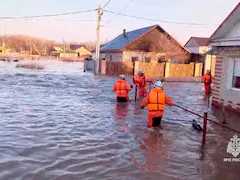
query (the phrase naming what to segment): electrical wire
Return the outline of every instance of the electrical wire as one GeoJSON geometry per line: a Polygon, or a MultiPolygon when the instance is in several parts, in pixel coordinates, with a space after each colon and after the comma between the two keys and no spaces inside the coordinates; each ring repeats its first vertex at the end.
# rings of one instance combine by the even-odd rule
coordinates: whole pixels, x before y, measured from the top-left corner
{"type": "Polygon", "coordinates": [[[92,9],[88,10],[80,11],[73,12],[61,13],[53,14],[37,15],[28,16],[14,17],[0,17],[0,19],[26,19],[35,18],[46,17],[50,17],[61,16],[72,15],[84,13],[90,12],[97,11],[97,9],[92,9]]]}
{"type": "Polygon", "coordinates": [[[119,14],[117,14],[111,19],[106,22],[103,26],[107,25],[108,24],[113,21],[116,17],[120,15],[120,13],[121,13],[125,10],[126,10],[129,5],[130,5],[133,0],[130,0],[128,4],[122,9],[117,13],[119,14]]]}
{"type": "Polygon", "coordinates": [[[161,20],[148,18],[137,16],[124,14],[122,13],[118,13],[113,11],[107,10],[102,10],[108,13],[119,15],[132,18],[144,20],[155,21],[164,23],[177,24],[184,25],[199,26],[206,26],[207,24],[192,23],[184,22],[179,22],[171,21],[161,20]]]}
{"type": "Polygon", "coordinates": [[[108,0],[108,2],[104,5],[102,9],[103,9],[113,0],[108,0]]]}
{"type": "Polygon", "coordinates": [[[39,19],[33,19],[27,18],[29,19],[24,19],[22,20],[33,21],[58,21],[69,22],[73,21],[74,22],[97,22],[97,20],[86,20],[82,19],[84,20],[78,19],[41,19],[43,18],[39,19]]]}

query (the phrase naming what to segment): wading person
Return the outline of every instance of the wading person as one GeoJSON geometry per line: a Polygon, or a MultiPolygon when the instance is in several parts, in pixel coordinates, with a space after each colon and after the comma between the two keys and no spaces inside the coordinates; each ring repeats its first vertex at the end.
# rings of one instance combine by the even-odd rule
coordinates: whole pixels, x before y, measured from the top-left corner
{"type": "Polygon", "coordinates": [[[211,88],[212,90],[211,86],[212,82],[214,79],[214,78],[211,74],[210,70],[207,70],[206,74],[202,77],[202,81],[204,84],[205,94],[208,95],[211,93],[211,88]]]}
{"type": "Polygon", "coordinates": [[[112,89],[112,91],[116,92],[116,96],[117,102],[126,102],[130,101],[128,94],[129,91],[131,91],[133,86],[131,85],[130,87],[129,85],[125,79],[125,75],[120,75],[118,80],[117,81],[114,85],[112,89]]]}
{"type": "Polygon", "coordinates": [[[153,127],[160,126],[161,121],[164,114],[165,104],[166,104],[173,107],[174,103],[165,93],[163,89],[163,84],[160,80],[155,82],[154,87],[148,95],[143,100],[141,106],[141,107],[143,110],[145,106],[148,106],[148,127],[153,127]]]}
{"type": "Polygon", "coordinates": [[[139,70],[137,75],[134,79],[134,83],[138,88],[139,93],[139,97],[143,97],[147,95],[147,91],[146,84],[147,82],[152,83],[152,81],[147,78],[144,74],[142,70],[139,70]]]}

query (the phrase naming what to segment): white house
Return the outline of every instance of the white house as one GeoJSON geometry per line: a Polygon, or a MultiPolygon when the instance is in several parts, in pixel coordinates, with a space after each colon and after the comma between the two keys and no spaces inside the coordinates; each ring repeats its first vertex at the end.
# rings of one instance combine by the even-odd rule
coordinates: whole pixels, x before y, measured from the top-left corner
{"type": "Polygon", "coordinates": [[[223,102],[226,107],[240,113],[240,2],[236,7],[212,35],[210,38],[210,42],[213,48],[214,53],[216,56],[215,79],[213,91],[212,104],[215,106],[221,106],[223,102]]]}
{"type": "Polygon", "coordinates": [[[185,45],[184,47],[191,53],[198,54],[204,54],[211,48],[209,47],[208,46],[209,38],[199,37],[191,37],[185,45]]]}

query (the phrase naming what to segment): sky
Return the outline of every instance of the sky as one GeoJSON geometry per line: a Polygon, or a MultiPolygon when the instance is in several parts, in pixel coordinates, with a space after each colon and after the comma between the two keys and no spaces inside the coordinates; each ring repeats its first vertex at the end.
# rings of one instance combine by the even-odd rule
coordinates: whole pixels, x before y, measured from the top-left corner
{"type": "MultiPolygon", "coordinates": [[[[158,24],[181,43],[184,45],[191,36],[204,37],[210,37],[211,35],[239,2],[239,0],[158,0],[111,0],[105,9],[114,12],[151,19],[155,19],[156,21],[137,19],[120,15],[117,16],[108,12],[104,11],[102,17],[100,33],[100,39],[102,43],[109,41],[121,33],[125,29],[129,31],[147,26],[158,24]],[[175,24],[163,22],[164,21],[181,22],[186,24],[175,24]],[[189,25],[186,23],[196,23],[201,25],[189,25]]],[[[72,15],[52,17],[47,17],[27,19],[17,18],[9,20],[1,19],[3,17],[15,17],[39,15],[62,13],[69,12],[82,11],[96,9],[99,5],[104,6],[109,0],[6,0],[0,0],[0,34],[21,34],[34,36],[59,41],[73,41],[75,42],[96,41],[97,11],[72,15]]]]}

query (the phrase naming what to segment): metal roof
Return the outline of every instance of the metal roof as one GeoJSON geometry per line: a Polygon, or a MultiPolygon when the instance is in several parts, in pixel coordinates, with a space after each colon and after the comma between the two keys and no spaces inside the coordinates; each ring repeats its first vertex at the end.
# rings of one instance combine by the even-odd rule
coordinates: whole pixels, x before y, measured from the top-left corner
{"type": "Polygon", "coordinates": [[[186,47],[188,43],[192,40],[195,41],[196,45],[201,46],[208,46],[209,38],[201,37],[191,37],[187,43],[185,44],[185,48],[186,47]]]}
{"type": "Polygon", "coordinates": [[[146,27],[139,29],[128,32],[125,33],[125,37],[123,33],[118,36],[111,41],[106,44],[102,47],[101,47],[100,51],[102,52],[103,51],[120,51],[126,46],[130,43],[146,33],[153,28],[158,26],[159,25],[155,25],[147,27],[146,27]]]}

